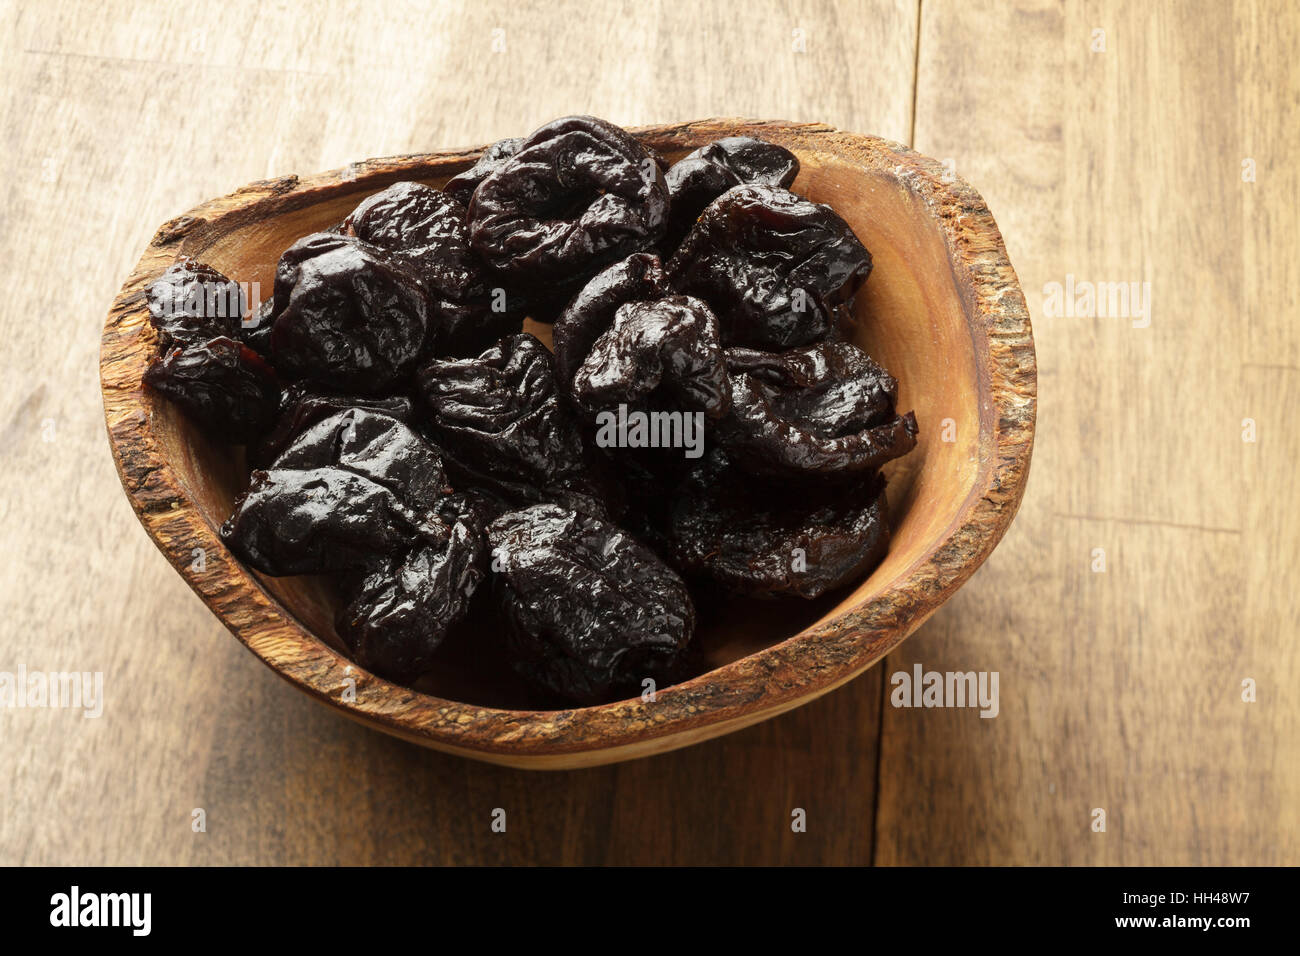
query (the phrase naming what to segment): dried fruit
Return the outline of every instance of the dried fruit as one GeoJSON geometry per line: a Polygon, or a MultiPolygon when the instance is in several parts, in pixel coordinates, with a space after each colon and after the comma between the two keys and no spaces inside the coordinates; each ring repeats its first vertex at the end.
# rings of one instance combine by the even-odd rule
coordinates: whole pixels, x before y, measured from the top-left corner
{"type": "Polygon", "coordinates": [[[227,337],[218,337],[205,342],[178,348],[153,361],[143,376],[143,383],[166,397],[214,438],[237,444],[252,441],[268,428],[274,419],[280,399],[280,386],[272,369],[251,349],[227,337]]]}
{"type": "Polygon", "coordinates": [[[666,548],[676,566],[689,576],[707,579],[736,594],[753,597],[797,597],[810,599],[863,577],[879,563],[888,549],[889,535],[883,479],[874,474],[845,486],[821,483],[774,486],[743,473],[716,450],[675,489],[671,499],[666,548]]]}
{"type": "Polygon", "coordinates": [[[662,237],[667,222],[668,196],[661,169],[642,145],[620,128],[592,117],[577,116],[556,120],[535,131],[508,160],[479,183],[470,202],[468,219],[472,246],[490,266],[522,285],[524,293],[541,294],[575,290],[604,266],[650,246],[662,237]]]}
{"type": "Polygon", "coordinates": [[[278,415],[273,426],[249,452],[249,462],[256,468],[270,467],[289,444],[309,427],[328,417],[352,408],[359,408],[383,414],[410,425],[413,419],[413,402],[405,396],[375,397],[338,395],[321,392],[302,385],[295,385],[286,390],[282,398],[278,415]]]}
{"type": "Polygon", "coordinates": [[[516,658],[516,671],[536,684],[579,703],[597,703],[619,694],[640,691],[643,679],[661,681],[670,674],[693,636],[695,613],[684,582],[650,550],[608,522],[554,505],[543,504],[501,516],[488,527],[495,580],[516,658]]]}
{"type": "Polygon", "coordinates": [[[521,137],[502,139],[489,146],[470,168],[451,178],[444,187],[444,192],[454,197],[467,207],[477,186],[489,175],[505,165],[506,161],[515,155],[525,140],[521,137]]]}
{"type": "Polygon", "coordinates": [[[439,510],[440,534],[435,541],[426,539],[408,551],[396,553],[366,573],[350,593],[336,620],[337,631],[359,663],[385,679],[408,682],[430,668],[436,651],[452,625],[464,617],[474,595],[488,568],[484,513],[472,499],[457,495],[443,500],[439,510]]]}
{"type": "Polygon", "coordinates": [[[895,410],[896,380],[858,348],[848,343],[824,343],[781,353],[763,353],[740,349],[728,349],[733,401],[730,414],[716,426],[716,439],[734,461],[753,473],[780,476],[835,475],[873,471],[888,461],[904,455],[916,445],[917,425],[914,413],[899,416],[895,410]]]}
{"type": "Polygon", "coordinates": [[[382,394],[413,373],[424,344],[429,318],[429,305],[424,285],[390,253],[351,237],[318,233],[297,242],[281,257],[276,273],[271,344],[276,370],[291,379],[303,379],[329,387],[366,394],[382,394]]]}
{"type": "Polygon", "coordinates": [[[703,301],[685,296],[674,296],[656,301],[627,303],[618,309],[612,326],[599,337],[573,379],[573,392],[576,403],[591,414],[620,406],[699,412],[712,419],[720,418],[731,406],[731,387],[719,339],[716,319],[703,301]]]}
{"type": "Polygon", "coordinates": [[[871,256],[849,227],[830,207],[805,200],[777,186],[748,185],[732,188],[707,207],[666,268],[674,289],[705,300],[719,318],[723,344],[778,349],[813,343],[826,337],[834,322],[836,307],[849,301],[870,273],[871,256]]]}
{"type": "Polygon", "coordinates": [[[794,154],[780,146],[748,137],[727,137],[706,145],[686,155],[668,170],[665,177],[670,199],[669,225],[663,246],[671,252],[677,247],[709,204],[728,190],[738,185],[755,184],[789,187],[799,172],[799,161],[794,154]]]}
{"type": "Polygon", "coordinates": [[[421,424],[449,457],[449,467],[469,484],[485,486],[516,503],[555,501],[598,515],[608,514],[607,491],[592,472],[593,457],[569,411],[558,401],[551,355],[540,341],[527,333],[508,337],[475,359],[437,360],[426,365],[419,374],[419,387],[427,415],[421,424]]]}
{"type": "Polygon", "coordinates": [[[146,299],[151,324],[158,330],[161,350],[200,344],[215,338],[239,338],[246,302],[240,286],[213,268],[183,255],[161,275],[147,290],[146,299]]]}
{"type": "Polygon", "coordinates": [[[383,249],[402,262],[422,281],[428,293],[430,329],[426,351],[438,355],[475,355],[504,335],[521,330],[523,301],[492,280],[470,248],[464,205],[457,199],[430,186],[412,182],[399,182],[365,199],[342,223],[341,232],[383,249]]]}

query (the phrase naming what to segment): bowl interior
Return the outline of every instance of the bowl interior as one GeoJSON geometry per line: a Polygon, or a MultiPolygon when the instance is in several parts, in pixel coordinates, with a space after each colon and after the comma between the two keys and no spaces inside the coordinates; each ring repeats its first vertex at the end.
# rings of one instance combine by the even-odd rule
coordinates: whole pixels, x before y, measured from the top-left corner
{"type": "MultiPolygon", "coordinates": [[[[857,342],[900,381],[899,408],[915,410],[920,428],[918,446],[909,456],[886,467],[894,539],[885,561],[861,584],[811,602],[734,600],[703,604],[697,637],[707,671],[792,637],[818,622],[871,599],[919,563],[953,523],[976,484],[987,394],[980,386],[977,354],[966,318],[967,303],[955,277],[943,235],[926,205],[889,172],[867,170],[829,153],[799,150],[802,168],[793,191],[831,206],[848,222],[873,255],[874,270],[857,300],[857,342]]],[[[254,284],[261,299],[271,296],[277,257],[300,237],[335,225],[365,196],[386,186],[388,181],[357,183],[357,189],[241,226],[213,238],[202,232],[186,238],[182,252],[208,263],[236,281],[254,284]]],[[[164,454],[200,512],[215,530],[226,519],[247,483],[242,453],[209,442],[167,403],[147,393],[164,454]]],[[[444,699],[482,706],[525,710],[563,706],[537,697],[482,647],[499,639],[491,622],[470,620],[446,643],[443,665],[416,687],[444,699]]],[[[259,578],[263,587],[311,632],[341,650],[332,622],[339,602],[327,582],[314,578],[259,578]]],[[[531,322],[525,328],[549,343],[549,327],[531,322]]],[[[417,179],[441,187],[448,175],[417,179]]]]}

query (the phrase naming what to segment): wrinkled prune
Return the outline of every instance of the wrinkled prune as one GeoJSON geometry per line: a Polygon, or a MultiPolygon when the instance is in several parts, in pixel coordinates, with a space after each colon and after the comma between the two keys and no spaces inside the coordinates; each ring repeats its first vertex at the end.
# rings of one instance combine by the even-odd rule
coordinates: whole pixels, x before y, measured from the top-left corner
{"type": "Polygon", "coordinates": [[[832,329],[837,306],[851,299],[871,271],[871,256],[849,227],[830,207],[810,202],[775,186],[749,185],[732,188],[708,206],[666,267],[671,282],[678,291],[704,299],[718,316],[724,344],[768,348],[787,348],[819,341],[832,329]]]}
{"type": "Polygon", "coordinates": [[[484,484],[515,502],[558,501],[601,516],[608,514],[607,493],[591,471],[593,459],[570,412],[558,401],[551,354],[539,340],[527,333],[508,337],[475,359],[437,360],[423,367],[417,380],[427,413],[422,425],[449,457],[448,466],[475,484],[484,484]]]}
{"type": "Polygon", "coordinates": [[[162,274],[147,290],[146,298],[151,324],[158,330],[161,349],[197,345],[215,338],[239,338],[246,303],[241,287],[213,268],[187,257],[181,257],[162,274]]]}
{"type": "Polygon", "coordinates": [[[451,492],[439,452],[411,428],[395,418],[362,408],[355,407],[325,418],[302,432],[274,462],[274,469],[307,470],[332,467],[357,474],[385,487],[416,514],[431,511],[439,499],[451,492]]]}
{"type": "Polygon", "coordinates": [[[300,384],[285,390],[275,424],[249,451],[249,463],[256,468],[269,468],[291,442],[309,427],[326,418],[351,408],[360,408],[392,417],[408,425],[413,422],[413,402],[405,396],[377,397],[335,395],[312,390],[300,384]]]}
{"type": "Polygon", "coordinates": [[[716,450],[673,492],[667,531],[668,551],[674,563],[688,576],[706,578],[734,593],[754,597],[796,597],[811,599],[854,580],[872,570],[886,554],[889,538],[883,479],[878,475],[867,476],[848,486],[813,484],[796,488],[789,485],[773,486],[744,474],[716,450]]]}
{"type": "Polygon", "coordinates": [[[473,193],[468,216],[471,245],[491,266],[524,286],[524,293],[574,290],[607,264],[653,245],[664,234],[669,199],[661,170],[643,146],[622,129],[592,117],[576,116],[553,121],[533,133],[508,160],[484,179],[473,193]]]}
{"type": "Polygon", "coordinates": [[[414,370],[424,344],[429,318],[428,298],[423,284],[390,253],[352,237],[319,233],[299,241],[283,254],[277,267],[274,296],[274,324],[270,339],[276,369],[287,377],[307,380],[331,387],[368,394],[384,393],[414,370]]]}
{"type": "Polygon", "coordinates": [[[618,309],[612,326],[599,337],[573,379],[573,395],[578,406],[592,414],[624,404],[630,408],[653,406],[657,409],[701,412],[708,418],[719,419],[731,406],[731,387],[719,339],[716,318],[702,301],[686,296],[674,296],[656,301],[627,303],[618,309]]]}
{"type": "Polygon", "coordinates": [[[670,199],[669,227],[664,242],[665,249],[673,250],[687,234],[705,208],[714,200],[733,187],[746,184],[763,184],[788,188],[799,173],[799,161],[793,153],[783,147],[748,137],[726,137],[693,151],[669,168],[665,176],[670,199]]]}
{"type": "Polygon", "coordinates": [[[435,653],[451,626],[465,616],[472,598],[487,570],[486,522],[479,507],[457,495],[441,502],[442,535],[436,540],[426,540],[408,551],[395,554],[364,575],[337,616],[336,625],[340,636],[361,665],[388,680],[409,681],[430,668],[435,653]]]}
{"type": "Polygon", "coordinates": [[[754,473],[781,476],[833,475],[871,471],[914,448],[918,429],[914,414],[898,415],[895,410],[897,382],[865,353],[850,343],[824,343],[782,353],[764,353],[743,349],[727,349],[733,400],[730,415],[716,427],[717,441],[737,464],[754,473]]]}
{"type": "Polygon", "coordinates": [[[610,266],[593,277],[574,297],[553,325],[552,341],[557,378],[563,393],[570,396],[573,377],[585,359],[596,340],[612,325],[618,308],[627,302],[659,299],[671,294],[659,257],[652,253],[636,253],[610,266]]]}
{"type": "Polygon", "coordinates": [[[501,140],[489,146],[470,168],[451,178],[446,184],[443,191],[456,198],[467,207],[477,186],[489,175],[501,167],[518,152],[525,139],[521,136],[501,140]]]}
{"type": "Polygon", "coordinates": [[[401,181],[367,198],[343,221],[341,232],[383,249],[408,265],[429,291],[430,329],[426,351],[437,355],[474,356],[504,335],[519,331],[522,326],[522,299],[509,295],[503,285],[492,286],[484,268],[470,249],[464,204],[457,199],[427,185],[401,181]]]}
{"type": "Polygon", "coordinates": [[[254,440],[272,424],[280,399],[280,386],[272,369],[251,349],[229,338],[219,337],[208,341],[174,349],[151,363],[143,377],[144,383],[176,404],[185,414],[213,436],[234,444],[241,444],[254,440]]]}
{"type": "Polygon", "coordinates": [[[539,505],[501,516],[488,527],[495,580],[520,674],[538,685],[579,703],[597,703],[615,694],[639,691],[643,679],[661,680],[670,673],[693,635],[695,615],[691,598],[683,581],[648,548],[604,521],[553,505],[539,505]]]}
{"type": "Polygon", "coordinates": [[[235,511],[219,531],[224,542],[240,559],[269,575],[295,575],[368,568],[398,550],[412,547],[421,540],[439,541],[443,524],[405,506],[389,488],[351,471],[326,467],[307,470],[277,469],[253,472],[249,491],[237,502],[235,511]]]}

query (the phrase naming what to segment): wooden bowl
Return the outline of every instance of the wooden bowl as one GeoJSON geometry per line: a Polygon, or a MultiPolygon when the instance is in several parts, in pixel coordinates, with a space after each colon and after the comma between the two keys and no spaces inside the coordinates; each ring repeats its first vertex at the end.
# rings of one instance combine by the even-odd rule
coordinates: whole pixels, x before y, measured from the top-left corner
{"type": "Polygon", "coordinates": [[[336,599],[315,578],[263,578],[236,561],[216,534],[246,481],[241,453],[209,442],[167,402],[141,389],[141,376],[157,347],[143,298],[146,287],[183,253],[206,262],[237,281],[256,282],[269,297],[277,258],[295,239],[338,222],[361,198],[401,179],[441,185],[472,162],[480,150],[460,150],[373,160],[317,176],[258,181],[162,225],[113,304],[102,339],[101,376],[108,433],[123,486],[143,526],[183,577],[240,641],[294,686],[364,724],[428,747],[497,763],[530,768],[569,768],[627,760],[714,738],[806,703],[862,673],[922,624],[977,568],[1004,534],[1022,497],[1031,457],[1036,398],[1035,356],[1027,307],[992,216],[977,192],[936,162],[895,143],[809,124],[713,120],[633,131],[671,159],[726,134],[755,136],[791,148],[803,163],[794,191],[836,208],[872,252],[876,266],[858,301],[861,344],[901,381],[900,409],[915,409],[920,426],[919,447],[888,470],[894,530],[891,548],[881,567],[849,592],[808,604],[736,603],[715,611],[696,637],[713,669],[656,696],[567,711],[512,706],[517,689],[484,681],[454,664],[415,690],[391,684],[362,670],[342,653],[331,623],[336,599]]]}

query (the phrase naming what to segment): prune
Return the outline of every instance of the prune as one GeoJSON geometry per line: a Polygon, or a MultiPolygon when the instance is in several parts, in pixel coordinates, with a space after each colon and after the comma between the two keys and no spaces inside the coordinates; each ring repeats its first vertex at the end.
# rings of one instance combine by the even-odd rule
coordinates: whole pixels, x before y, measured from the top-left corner
{"type": "Polygon", "coordinates": [[[378,397],[334,395],[313,390],[299,384],[285,390],[274,425],[249,451],[249,463],[258,468],[269,467],[294,439],[309,427],[326,418],[351,408],[361,408],[389,416],[409,425],[413,419],[413,403],[406,396],[378,397]]]}
{"type": "Polygon", "coordinates": [[[147,289],[146,298],[151,323],[159,333],[160,346],[163,350],[200,344],[215,338],[239,338],[246,300],[240,286],[213,268],[187,257],[180,257],[147,289]]]}
{"type": "Polygon", "coordinates": [[[607,264],[651,246],[662,237],[667,222],[668,196],[661,169],[643,146],[622,129],[592,117],[576,116],[553,121],[533,133],[508,160],[479,183],[470,203],[468,221],[472,246],[490,265],[532,292],[574,290],[607,264]]]}
{"type": "Polygon", "coordinates": [[[367,198],[343,221],[341,232],[383,249],[407,264],[429,291],[430,329],[426,351],[438,355],[475,355],[505,334],[518,332],[522,326],[522,299],[508,294],[504,286],[491,286],[485,270],[470,248],[463,204],[457,199],[427,185],[401,181],[367,198]]]}
{"type": "Polygon", "coordinates": [[[592,414],[624,404],[630,408],[648,407],[701,413],[713,420],[727,413],[731,403],[731,387],[719,340],[716,318],[702,301],[686,296],[675,296],[655,301],[627,303],[618,309],[612,326],[599,337],[573,379],[573,393],[577,405],[592,414]]]}
{"type": "Polygon", "coordinates": [[[616,527],[601,520],[553,505],[539,505],[501,516],[488,527],[496,589],[504,612],[517,671],[531,682],[579,703],[596,703],[618,694],[639,691],[645,678],[661,681],[673,671],[693,634],[696,613],[684,582],[650,550],[616,527]]]}
{"type": "Polygon", "coordinates": [[[221,538],[234,553],[251,566],[269,575],[294,575],[368,568],[398,550],[415,546],[420,540],[438,542],[443,532],[442,523],[407,507],[390,489],[362,475],[332,467],[303,470],[277,468],[253,472],[249,491],[237,502],[235,511],[220,529],[221,538]]]}
{"type": "Polygon", "coordinates": [[[876,566],[887,551],[889,539],[883,477],[868,475],[846,487],[834,484],[772,485],[747,475],[715,450],[674,491],[669,509],[666,546],[674,564],[690,577],[706,578],[732,592],[749,597],[798,597],[811,599],[861,577],[876,566]]]}
{"type": "Polygon", "coordinates": [[[489,175],[501,167],[518,152],[525,139],[521,136],[501,140],[489,146],[470,168],[451,178],[444,187],[443,191],[459,200],[463,205],[468,206],[476,187],[489,175]]]}
{"type": "Polygon", "coordinates": [[[431,511],[439,499],[451,492],[439,452],[410,427],[393,417],[366,409],[354,407],[325,418],[302,432],[274,462],[274,470],[307,470],[331,467],[357,474],[386,488],[415,513],[431,511]]]}
{"type": "Polygon", "coordinates": [[[437,540],[426,540],[408,551],[391,556],[364,575],[337,616],[336,625],[339,635],[362,666],[390,680],[409,681],[428,669],[449,628],[466,615],[471,599],[487,571],[485,523],[481,509],[461,495],[443,500],[439,508],[442,534],[437,540]]]}
{"type": "Polygon", "coordinates": [[[628,302],[663,298],[671,293],[658,256],[651,253],[636,253],[608,267],[593,277],[574,297],[554,324],[552,338],[557,379],[563,393],[570,396],[573,377],[596,341],[612,324],[619,307],[628,302]]]}
{"type": "Polygon", "coordinates": [[[246,324],[241,323],[238,333],[240,341],[263,357],[269,360],[272,354],[271,350],[270,337],[273,325],[273,299],[267,299],[260,303],[246,324]]]}
{"type": "Polygon", "coordinates": [[[484,485],[515,502],[558,501],[602,516],[608,513],[607,491],[591,471],[594,458],[570,412],[558,401],[551,354],[539,340],[527,333],[508,337],[474,359],[436,360],[423,367],[417,379],[427,415],[421,424],[448,455],[448,466],[472,484],[484,485]]]}
{"type": "Polygon", "coordinates": [[[253,472],[251,486],[221,530],[222,537],[234,551],[259,570],[275,575],[312,573],[369,567],[400,549],[441,541],[445,529],[435,510],[440,500],[451,492],[437,450],[395,418],[354,407],[318,422],[300,435],[276,461],[271,470],[253,472]]]}
{"type": "Polygon", "coordinates": [[[813,203],[774,186],[748,185],[732,188],[708,206],[666,267],[671,282],[678,291],[704,299],[719,317],[723,344],[780,349],[818,342],[832,329],[837,306],[850,300],[871,271],[871,256],[849,227],[830,207],[813,203]]]}
{"type": "Polygon", "coordinates": [[[898,415],[895,410],[897,382],[860,349],[850,343],[824,343],[782,353],[761,353],[743,349],[727,349],[733,400],[730,415],[715,428],[717,441],[737,464],[754,473],[778,476],[838,475],[871,471],[913,449],[918,429],[914,414],[898,415]]]}
{"type": "Polygon", "coordinates": [[[413,372],[424,343],[430,316],[425,286],[390,253],[351,237],[318,233],[299,241],[283,254],[277,267],[274,295],[274,324],[270,339],[276,369],[289,377],[368,395],[386,391],[413,372]]]}
{"type": "Polygon", "coordinates": [[[714,200],[733,187],[746,184],[763,184],[782,187],[789,187],[799,173],[799,161],[793,153],[783,147],[748,137],[726,137],[689,153],[670,168],[665,177],[670,199],[669,228],[663,243],[666,249],[673,250],[687,234],[705,208],[714,200]]]}
{"type": "Polygon", "coordinates": [[[227,442],[241,444],[254,440],[273,422],[280,399],[280,386],[273,370],[251,349],[227,337],[217,337],[208,341],[174,349],[152,362],[143,376],[143,383],[166,397],[211,435],[227,442]]]}

